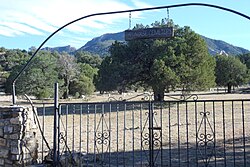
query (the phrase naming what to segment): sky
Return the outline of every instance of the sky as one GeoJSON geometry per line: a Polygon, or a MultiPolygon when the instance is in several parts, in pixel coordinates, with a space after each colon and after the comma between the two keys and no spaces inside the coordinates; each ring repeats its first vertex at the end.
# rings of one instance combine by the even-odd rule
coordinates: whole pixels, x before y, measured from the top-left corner
{"type": "MultiPolygon", "coordinates": [[[[16,48],[28,50],[32,46],[38,48],[40,45],[48,36],[59,28],[71,21],[84,16],[95,13],[116,11],[121,10],[128,10],[140,8],[162,6],[186,3],[204,3],[222,6],[222,7],[229,8],[250,16],[250,0],[205,0],[201,1],[191,0],[123,0],[35,0],[0,0],[0,47],[4,47],[10,49],[16,49],[16,48]]],[[[213,8],[198,6],[190,6],[186,7],[173,8],[169,9],[169,18],[173,20],[175,24],[182,26],[189,26],[197,33],[213,39],[222,40],[231,44],[237,46],[250,50],[250,20],[226,11],[213,8]]],[[[84,19],[64,28],[52,37],[43,47],[53,47],[70,45],[78,49],[90,40],[103,34],[108,33],[114,33],[123,31],[129,28],[129,13],[123,13],[125,14],[107,15],[91,17],[84,19]]],[[[167,9],[138,12],[131,13],[131,28],[136,24],[140,24],[149,25],[154,22],[162,19],[168,17],[167,9]]]]}

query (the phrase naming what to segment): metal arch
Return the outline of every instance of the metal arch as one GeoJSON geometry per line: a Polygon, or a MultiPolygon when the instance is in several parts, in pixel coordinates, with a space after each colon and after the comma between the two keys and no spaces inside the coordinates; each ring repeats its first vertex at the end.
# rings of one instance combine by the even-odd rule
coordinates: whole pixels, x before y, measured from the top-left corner
{"type": "Polygon", "coordinates": [[[216,5],[209,4],[203,3],[183,3],[185,4],[170,5],[166,6],[162,6],[147,8],[143,8],[130,10],[126,10],[109,12],[96,13],[84,16],[74,20],[66,24],[59,28],[46,38],[40,45],[36,50],[28,61],[23,67],[20,72],[16,75],[12,83],[12,101],[14,106],[16,102],[15,97],[15,83],[20,76],[23,72],[26,69],[38,52],[47,41],[57,33],[69,25],[70,25],[76,22],[90,17],[102,15],[108,15],[121,13],[136,12],[141,11],[158,10],[160,9],[181,7],[190,6],[203,6],[215,8],[227,11],[238,15],[250,20],[250,18],[249,16],[234,10],[216,5]]]}

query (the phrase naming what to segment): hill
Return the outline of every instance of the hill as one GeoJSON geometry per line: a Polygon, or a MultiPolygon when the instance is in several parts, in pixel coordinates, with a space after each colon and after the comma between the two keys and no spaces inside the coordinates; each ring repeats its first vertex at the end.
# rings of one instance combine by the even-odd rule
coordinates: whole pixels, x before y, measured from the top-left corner
{"type": "Polygon", "coordinates": [[[206,41],[209,52],[212,55],[221,54],[236,55],[249,53],[250,51],[246,49],[229,44],[221,40],[217,40],[208,38],[204,36],[201,37],[206,41]]]}
{"type": "Polygon", "coordinates": [[[102,57],[109,54],[109,47],[116,41],[124,42],[125,41],[125,37],[124,32],[117,32],[119,33],[115,33],[105,34],[99,37],[97,37],[88,42],[83,46],[79,49],[77,50],[82,51],[88,51],[88,52],[97,54],[101,56],[102,57]]]}
{"type": "MultiPolygon", "coordinates": [[[[113,33],[105,34],[101,36],[95,38],[86,43],[86,44],[77,50],[82,51],[87,51],[93,53],[98,54],[102,57],[109,54],[109,48],[114,41],[126,42],[125,41],[125,37],[124,32],[120,32],[116,33],[113,33]]],[[[248,53],[250,52],[249,50],[240,47],[234,46],[232,45],[220,40],[211,39],[207,37],[203,36],[200,36],[206,41],[208,49],[208,50],[211,55],[221,54],[236,55],[248,53]]]]}
{"type": "Polygon", "coordinates": [[[68,46],[56,47],[53,48],[49,47],[42,48],[42,50],[51,51],[51,52],[55,51],[61,53],[63,52],[72,53],[76,51],[76,48],[72,47],[69,45],[68,46]]]}

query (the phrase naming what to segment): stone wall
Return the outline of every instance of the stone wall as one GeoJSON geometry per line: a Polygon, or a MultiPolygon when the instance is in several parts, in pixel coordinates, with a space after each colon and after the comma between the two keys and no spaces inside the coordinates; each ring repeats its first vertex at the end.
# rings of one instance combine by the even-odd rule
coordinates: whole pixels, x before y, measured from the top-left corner
{"type": "Polygon", "coordinates": [[[16,106],[5,106],[7,107],[0,106],[0,167],[17,166],[26,166],[35,162],[36,162],[38,153],[38,141],[36,138],[37,128],[33,112],[31,108],[16,106]]]}

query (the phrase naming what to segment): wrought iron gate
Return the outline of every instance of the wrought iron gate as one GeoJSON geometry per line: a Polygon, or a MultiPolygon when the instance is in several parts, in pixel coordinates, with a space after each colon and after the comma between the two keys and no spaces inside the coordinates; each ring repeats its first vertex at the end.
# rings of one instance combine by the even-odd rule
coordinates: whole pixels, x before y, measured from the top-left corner
{"type": "Polygon", "coordinates": [[[142,101],[111,101],[103,103],[60,103],[58,107],[59,117],[57,126],[58,134],[58,141],[56,149],[56,157],[58,164],[69,164],[77,166],[148,166],[152,167],[159,166],[235,166],[246,166],[249,162],[250,150],[249,146],[250,142],[250,132],[246,129],[250,124],[250,100],[201,100],[193,99],[191,100],[183,99],[181,100],[172,100],[160,102],[156,102],[148,100],[142,101]]]}

